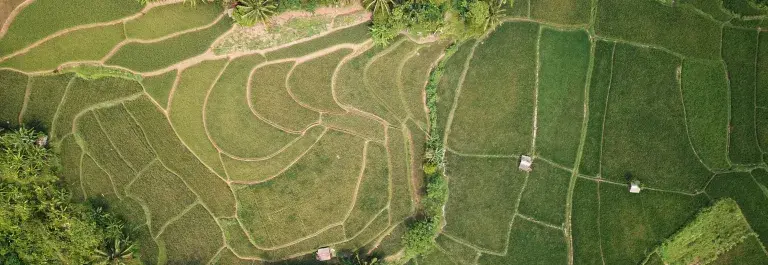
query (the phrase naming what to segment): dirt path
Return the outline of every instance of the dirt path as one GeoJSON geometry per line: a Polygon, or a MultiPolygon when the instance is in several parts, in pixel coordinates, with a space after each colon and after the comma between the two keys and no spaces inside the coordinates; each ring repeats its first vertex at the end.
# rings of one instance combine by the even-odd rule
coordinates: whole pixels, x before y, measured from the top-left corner
{"type": "Polygon", "coordinates": [[[26,7],[31,4],[34,0],[5,0],[0,2],[0,38],[2,38],[6,33],[11,23],[20,12],[26,7]]]}

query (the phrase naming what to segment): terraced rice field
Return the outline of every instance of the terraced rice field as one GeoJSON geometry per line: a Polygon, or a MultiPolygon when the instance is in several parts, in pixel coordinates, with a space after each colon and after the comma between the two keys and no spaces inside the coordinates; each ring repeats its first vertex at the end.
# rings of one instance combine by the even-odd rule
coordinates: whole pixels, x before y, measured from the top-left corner
{"type": "Polygon", "coordinates": [[[0,35],[0,127],[32,126],[48,132],[60,157],[62,183],[72,191],[74,200],[103,200],[133,225],[145,264],[255,264],[311,261],[314,249],[325,246],[398,258],[406,225],[417,212],[424,187],[421,167],[429,128],[437,128],[445,145],[449,191],[444,227],[435,239],[436,250],[412,260],[412,264],[661,264],[656,248],[704,207],[720,197],[734,197],[756,234],[722,256],[717,264],[739,264],[768,262],[768,79],[768,42],[760,26],[768,22],[768,11],[716,0],[676,1],[674,8],[655,0],[577,1],[516,1],[500,26],[480,39],[454,44],[455,53],[447,57],[448,40],[419,40],[404,34],[387,47],[373,46],[366,23],[346,25],[315,36],[275,47],[228,53],[214,49],[235,28],[223,9],[215,5],[185,6],[175,1],[141,7],[133,1],[76,1],[77,10],[46,19],[59,23],[37,23],[56,0],[31,0],[0,4],[0,14],[11,14],[0,35]],[[437,92],[437,124],[429,124],[424,91],[430,72],[442,60],[446,59],[437,92]],[[521,154],[534,157],[532,173],[516,169],[521,154]],[[627,176],[640,180],[644,189],[639,195],[627,192],[627,176]],[[101,10],[83,15],[79,10],[101,10]]]}

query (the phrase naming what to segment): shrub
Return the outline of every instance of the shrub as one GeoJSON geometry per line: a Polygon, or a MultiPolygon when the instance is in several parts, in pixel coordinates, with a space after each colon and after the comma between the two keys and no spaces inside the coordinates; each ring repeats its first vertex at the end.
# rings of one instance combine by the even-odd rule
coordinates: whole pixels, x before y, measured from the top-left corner
{"type": "Polygon", "coordinates": [[[410,224],[404,236],[403,235],[404,255],[403,260],[406,261],[428,252],[434,248],[433,240],[439,227],[439,222],[434,218],[425,218],[427,219],[417,221],[410,224]]]}

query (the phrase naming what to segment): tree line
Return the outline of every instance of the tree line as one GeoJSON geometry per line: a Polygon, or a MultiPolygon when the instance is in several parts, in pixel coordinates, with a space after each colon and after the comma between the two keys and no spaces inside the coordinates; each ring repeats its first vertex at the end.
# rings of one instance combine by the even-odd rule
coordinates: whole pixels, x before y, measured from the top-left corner
{"type": "MultiPolygon", "coordinates": [[[[373,14],[372,24],[370,28],[372,37],[375,43],[381,45],[387,45],[402,32],[407,32],[419,36],[423,36],[435,34],[442,38],[460,41],[479,36],[496,27],[501,21],[505,14],[505,10],[513,6],[515,0],[467,0],[360,0],[362,5],[373,14]]],[[[183,0],[192,5],[213,1],[233,9],[231,15],[234,21],[243,26],[252,26],[258,23],[268,24],[269,18],[276,14],[284,11],[297,10],[313,11],[319,6],[341,6],[351,4],[353,0],[183,0]]],[[[137,0],[145,4],[156,0],[137,0]]],[[[768,1],[768,0],[752,0],[756,1],[768,1]]]]}

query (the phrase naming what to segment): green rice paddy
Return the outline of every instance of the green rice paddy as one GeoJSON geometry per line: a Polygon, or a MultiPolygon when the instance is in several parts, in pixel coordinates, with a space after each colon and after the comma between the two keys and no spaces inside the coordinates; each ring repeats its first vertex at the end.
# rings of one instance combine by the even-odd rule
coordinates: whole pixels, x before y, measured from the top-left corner
{"type": "Polygon", "coordinates": [[[313,251],[325,246],[374,254],[395,263],[404,247],[402,236],[419,215],[425,195],[423,161],[436,154],[424,152],[426,143],[444,143],[448,198],[442,223],[431,251],[406,263],[417,265],[472,264],[663,264],[658,248],[701,210],[721,198],[733,198],[754,233],[710,264],[765,264],[768,259],[768,42],[765,33],[768,12],[740,0],[600,0],[516,0],[505,12],[503,23],[483,37],[457,43],[402,34],[386,47],[372,45],[368,23],[341,27],[279,47],[233,53],[215,49],[234,26],[222,7],[212,4],[185,5],[172,1],[142,7],[134,1],[35,0],[19,11],[0,35],[0,129],[25,125],[47,132],[60,159],[59,176],[76,201],[100,201],[130,222],[143,264],[313,264],[313,251]],[[434,105],[427,108],[425,88],[433,71],[441,71],[434,105]],[[532,172],[517,169],[521,155],[533,157],[532,172]],[[639,180],[643,190],[638,194],[628,192],[628,179],[639,180]]]}

